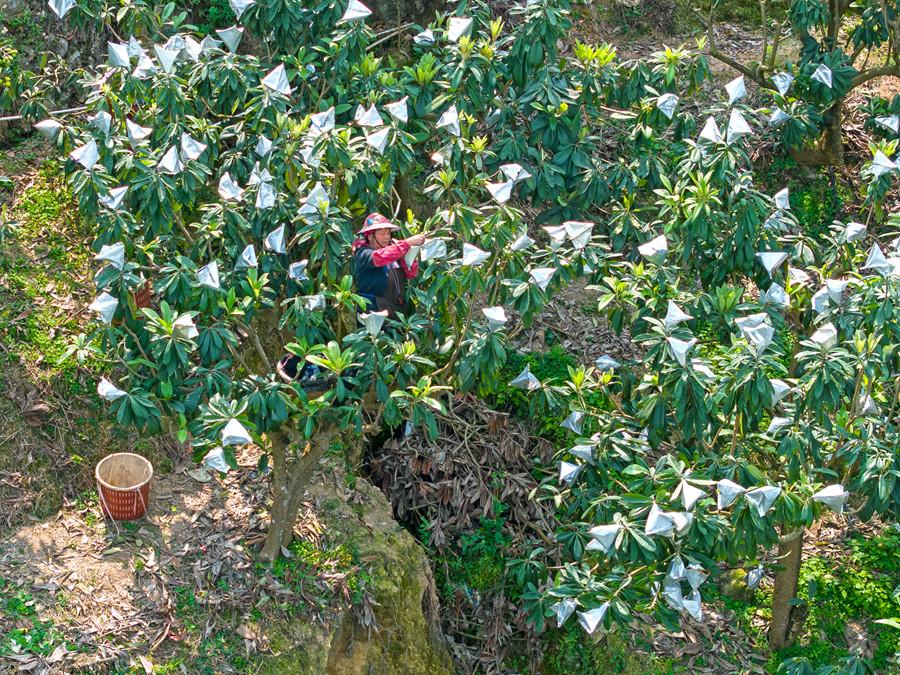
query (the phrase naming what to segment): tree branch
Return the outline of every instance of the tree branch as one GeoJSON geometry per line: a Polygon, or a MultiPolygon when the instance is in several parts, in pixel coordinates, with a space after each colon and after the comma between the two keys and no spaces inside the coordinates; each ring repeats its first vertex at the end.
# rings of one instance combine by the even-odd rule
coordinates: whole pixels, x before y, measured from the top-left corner
{"type": "Polygon", "coordinates": [[[708,52],[710,56],[733,68],[762,87],[768,86],[764,79],[760,76],[758,72],[740,63],[731,57],[719,51],[716,45],[714,35],[714,9],[711,5],[707,25],[707,32],[708,52]]]}
{"type": "Polygon", "coordinates": [[[248,325],[240,321],[239,324],[247,333],[256,351],[262,362],[263,366],[268,373],[272,372],[271,364],[259,338],[259,336],[255,329],[248,325]]]}
{"type": "Polygon", "coordinates": [[[837,40],[841,17],[843,13],[838,0],[830,0],[829,5],[829,10],[831,14],[831,18],[825,38],[829,50],[833,50],[837,44],[837,40]]]}
{"type": "Polygon", "coordinates": [[[886,65],[879,67],[865,70],[857,75],[851,82],[851,89],[855,88],[873,79],[884,76],[893,76],[900,77],[900,65],[886,65]]]}
{"type": "Polygon", "coordinates": [[[781,40],[782,34],[786,27],[786,22],[782,22],[776,30],[773,39],[772,46],[767,65],[769,71],[774,70],[777,55],[781,40]]]}

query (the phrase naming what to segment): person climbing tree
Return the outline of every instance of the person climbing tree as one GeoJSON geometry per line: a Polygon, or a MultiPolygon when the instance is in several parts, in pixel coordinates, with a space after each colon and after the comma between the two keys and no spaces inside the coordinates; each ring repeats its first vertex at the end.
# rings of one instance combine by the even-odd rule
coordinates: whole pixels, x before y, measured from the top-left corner
{"type": "Polygon", "coordinates": [[[405,258],[412,248],[422,246],[426,239],[422,233],[403,240],[393,241],[392,232],[401,229],[381,214],[374,213],[367,216],[363,227],[358,233],[359,238],[353,243],[354,261],[354,277],[358,293],[369,302],[369,310],[387,310],[391,317],[400,312],[407,314],[406,281],[416,277],[418,270],[418,262],[413,260],[410,265],[405,258]]]}

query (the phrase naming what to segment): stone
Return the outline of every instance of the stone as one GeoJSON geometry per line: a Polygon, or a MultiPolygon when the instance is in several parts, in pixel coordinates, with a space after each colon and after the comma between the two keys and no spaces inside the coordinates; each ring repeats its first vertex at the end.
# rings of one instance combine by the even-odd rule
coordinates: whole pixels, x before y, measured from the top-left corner
{"type": "Polygon", "coordinates": [[[352,609],[333,610],[321,624],[302,617],[290,619],[268,631],[274,656],[261,656],[259,673],[303,675],[448,674],[454,673],[453,663],[440,628],[438,603],[429,562],[422,548],[409,533],[394,520],[390,505],[384,495],[366,479],[356,478],[352,505],[347,501],[343,467],[330,463],[308,483],[306,498],[314,502],[330,539],[342,542],[359,554],[372,578],[370,589],[377,604],[373,609],[378,629],[369,633],[358,624],[352,609]]]}
{"type": "Polygon", "coordinates": [[[747,582],[747,574],[746,570],[739,568],[724,571],[720,574],[719,579],[720,588],[723,595],[730,598],[739,599],[743,599],[747,597],[749,593],[747,582]]]}

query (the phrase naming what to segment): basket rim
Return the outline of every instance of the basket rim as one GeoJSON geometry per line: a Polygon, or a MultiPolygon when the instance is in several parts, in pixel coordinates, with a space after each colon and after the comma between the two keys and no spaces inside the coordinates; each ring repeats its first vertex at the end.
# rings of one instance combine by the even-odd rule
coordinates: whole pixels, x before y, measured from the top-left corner
{"type": "Polygon", "coordinates": [[[120,492],[134,492],[140,490],[152,480],[154,473],[153,465],[148,459],[136,453],[122,452],[109,454],[98,462],[95,468],[95,478],[100,486],[107,489],[120,492]],[[146,464],[150,470],[149,476],[144,480],[132,486],[126,487],[121,487],[112,485],[102,479],[99,472],[101,465],[108,460],[117,457],[133,457],[137,458],[146,464]]]}

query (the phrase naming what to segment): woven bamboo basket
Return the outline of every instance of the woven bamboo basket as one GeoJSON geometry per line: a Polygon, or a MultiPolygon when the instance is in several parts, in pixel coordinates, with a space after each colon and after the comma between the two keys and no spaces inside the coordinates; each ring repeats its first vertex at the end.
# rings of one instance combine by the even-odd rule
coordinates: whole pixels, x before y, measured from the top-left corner
{"type": "Polygon", "coordinates": [[[101,506],[104,513],[114,520],[121,521],[138,519],[146,513],[149,496],[150,482],[153,475],[153,465],[144,457],[131,453],[115,453],[104,458],[97,465],[95,472],[101,506]]]}
{"type": "Polygon", "coordinates": [[[148,280],[144,285],[138,288],[133,291],[133,296],[135,304],[135,308],[138,310],[139,318],[143,318],[143,314],[141,314],[139,310],[143,308],[148,308],[152,307],[153,289],[151,284],[148,280]]]}

